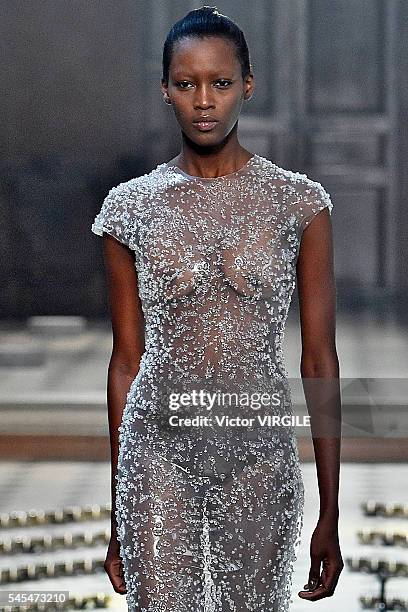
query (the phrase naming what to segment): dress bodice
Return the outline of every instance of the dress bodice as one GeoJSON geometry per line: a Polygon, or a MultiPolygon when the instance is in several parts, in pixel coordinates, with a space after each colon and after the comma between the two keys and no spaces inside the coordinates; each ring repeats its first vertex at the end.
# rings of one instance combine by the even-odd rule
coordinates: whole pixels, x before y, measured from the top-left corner
{"type": "Polygon", "coordinates": [[[321,184],[302,174],[283,169],[256,153],[243,167],[234,173],[214,178],[194,177],[169,162],[160,164],[148,174],[130,180],[111,189],[92,227],[93,232],[100,234],[106,231],[134,250],[139,293],[145,318],[145,359],[154,354],[154,359],[168,362],[175,369],[197,379],[218,377],[262,379],[266,377],[282,377],[287,375],[282,355],[282,344],[286,320],[296,279],[296,264],[302,232],[318,212],[325,207],[332,209],[330,197],[321,184]]]}

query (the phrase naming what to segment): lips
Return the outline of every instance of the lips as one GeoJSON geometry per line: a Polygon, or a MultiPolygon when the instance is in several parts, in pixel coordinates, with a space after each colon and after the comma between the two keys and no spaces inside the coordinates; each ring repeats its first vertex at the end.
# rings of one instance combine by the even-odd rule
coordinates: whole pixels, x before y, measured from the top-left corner
{"type": "Polygon", "coordinates": [[[208,117],[204,118],[200,118],[193,121],[193,125],[198,129],[201,131],[207,131],[213,129],[218,122],[218,121],[212,118],[208,117]]]}
{"type": "Polygon", "coordinates": [[[199,116],[195,116],[197,117],[193,120],[194,124],[196,122],[215,122],[218,120],[214,117],[209,115],[203,115],[199,116]]]}

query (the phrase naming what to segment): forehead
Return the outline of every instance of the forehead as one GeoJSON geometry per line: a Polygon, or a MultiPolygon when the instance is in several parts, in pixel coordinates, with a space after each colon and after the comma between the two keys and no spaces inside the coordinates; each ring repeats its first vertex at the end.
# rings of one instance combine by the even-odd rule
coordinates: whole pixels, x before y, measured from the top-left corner
{"type": "Polygon", "coordinates": [[[240,65],[237,55],[234,43],[224,37],[218,36],[208,36],[204,37],[184,37],[174,44],[171,63],[171,70],[173,74],[185,71],[201,73],[212,73],[223,69],[240,70],[240,65]]]}

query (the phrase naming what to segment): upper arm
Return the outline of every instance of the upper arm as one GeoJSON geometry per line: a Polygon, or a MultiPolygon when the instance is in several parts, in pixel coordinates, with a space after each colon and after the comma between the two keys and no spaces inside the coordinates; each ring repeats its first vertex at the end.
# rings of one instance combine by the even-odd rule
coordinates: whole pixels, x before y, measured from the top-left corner
{"type": "Polygon", "coordinates": [[[105,233],[109,234],[125,245],[129,246],[132,235],[131,197],[129,193],[128,184],[124,183],[110,189],[102,204],[101,208],[94,220],[91,227],[92,232],[100,236],[105,233]]]}
{"type": "Polygon", "coordinates": [[[132,188],[133,182],[129,181],[112,188],[104,200],[100,209],[93,222],[91,229],[96,235],[103,236],[103,248],[108,294],[113,336],[113,349],[110,366],[118,367],[127,373],[134,375],[138,368],[140,357],[144,350],[144,318],[138,291],[137,274],[135,266],[135,253],[133,248],[136,243],[136,225],[137,216],[135,211],[136,195],[132,188]]]}
{"type": "Polygon", "coordinates": [[[302,359],[309,360],[314,364],[323,362],[324,358],[329,358],[334,355],[335,345],[336,288],[335,288],[333,242],[332,228],[330,215],[332,208],[331,198],[319,183],[316,189],[309,190],[309,199],[303,203],[300,228],[300,247],[297,262],[297,282],[299,301],[302,345],[302,359]]]}
{"type": "Polygon", "coordinates": [[[103,242],[105,267],[108,290],[108,295],[113,335],[113,348],[111,364],[133,375],[137,372],[141,355],[144,350],[144,318],[140,299],[138,294],[137,275],[135,264],[135,255],[133,251],[110,235],[104,233],[103,242]]]}

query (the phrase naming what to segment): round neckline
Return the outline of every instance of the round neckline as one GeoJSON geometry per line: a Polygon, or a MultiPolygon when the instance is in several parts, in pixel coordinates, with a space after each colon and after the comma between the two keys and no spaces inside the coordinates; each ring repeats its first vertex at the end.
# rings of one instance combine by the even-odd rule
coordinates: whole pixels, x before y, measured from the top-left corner
{"type": "Polygon", "coordinates": [[[202,181],[218,181],[218,180],[236,176],[244,172],[252,165],[253,161],[258,157],[256,153],[252,155],[242,167],[231,173],[230,173],[216,177],[203,177],[195,175],[191,175],[187,173],[176,165],[168,162],[164,165],[169,169],[172,169],[187,178],[202,181]]]}

